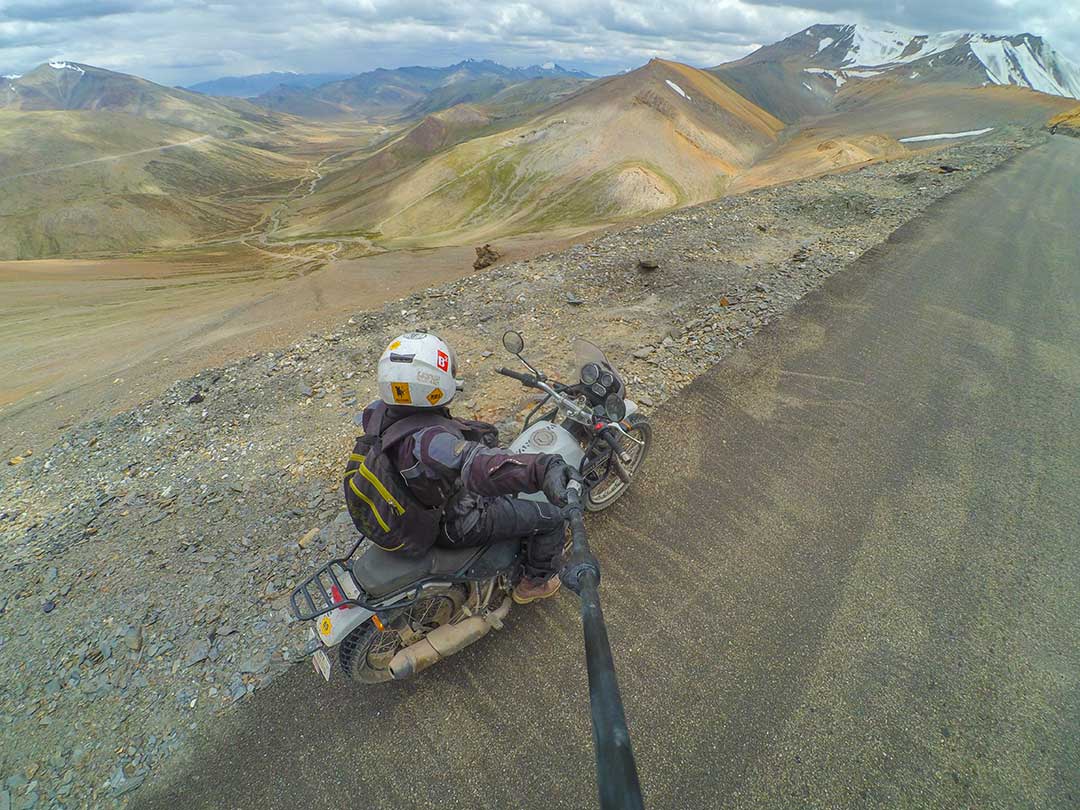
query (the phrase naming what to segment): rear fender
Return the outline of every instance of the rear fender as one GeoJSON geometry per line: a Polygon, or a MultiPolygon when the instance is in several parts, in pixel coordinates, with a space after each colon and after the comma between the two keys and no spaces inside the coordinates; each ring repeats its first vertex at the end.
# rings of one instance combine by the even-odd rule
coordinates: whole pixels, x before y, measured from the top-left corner
{"type": "Polygon", "coordinates": [[[346,606],[334,610],[318,618],[315,622],[319,639],[325,647],[333,647],[337,645],[355,629],[364,623],[374,615],[372,611],[356,606],[346,606]]]}
{"type": "MultiPolygon", "coordinates": [[[[338,644],[355,629],[375,614],[371,611],[354,605],[347,605],[330,611],[314,620],[316,635],[325,647],[332,647],[338,644]]],[[[351,599],[359,598],[361,593],[350,571],[343,571],[339,576],[347,597],[351,599]]]]}

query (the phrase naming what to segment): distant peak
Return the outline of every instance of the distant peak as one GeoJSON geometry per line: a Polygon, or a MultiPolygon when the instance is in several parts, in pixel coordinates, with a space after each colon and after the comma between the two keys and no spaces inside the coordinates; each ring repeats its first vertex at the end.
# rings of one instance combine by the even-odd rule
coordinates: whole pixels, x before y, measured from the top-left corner
{"type": "Polygon", "coordinates": [[[837,76],[837,87],[850,78],[870,78],[909,65],[916,66],[915,76],[928,80],[928,71],[939,65],[967,65],[975,68],[975,76],[982,83],[1020,86],[1053,95],[1080,97],[1080,69],[1058,53],[1040,36],[1026,32],[1015,34],[993,34],[964,31],[919,33],[892,26],[818,24],[808,27],[777,44],[761,49],[759,59],[794,59],[803,61],[812,72],[826,71],[837,76]]]}
{"type": "Polygon", "coordinates": [[[76,72],[80,75],[85,74],[85,70],[77,64],[59,60],[49,60],[48,66],[56,70],[70,70],[76,72]]]}

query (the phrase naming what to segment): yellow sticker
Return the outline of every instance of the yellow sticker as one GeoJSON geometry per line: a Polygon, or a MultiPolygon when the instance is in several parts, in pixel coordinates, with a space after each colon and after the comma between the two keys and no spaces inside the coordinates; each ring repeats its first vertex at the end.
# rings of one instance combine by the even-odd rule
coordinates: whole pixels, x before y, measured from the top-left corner
{"type": "Polygon", "coordinates": [[[388,350],[394,350],[400,347],[400,340],[395,340],[388,346],[388,350]]]}
{"type": "Polygon", "coordinates": [[[428,394],[426,398],[430,404],[435,405],[440,401],[443,396],[443,392],[437,386],[428,394]]]}
{"type": "Polygon", "coordinates": [[[321,634],[328,637],[332,631],[332,622],[329,616],[324,616],[319,623],[319,629],[321,634]]]}
{"type": "Polygon", "coordinates": [[[411,404],[412,400],[408,383],[402,382],[391,382],[393,400],[397,403],[404,404],[411,404]]]}

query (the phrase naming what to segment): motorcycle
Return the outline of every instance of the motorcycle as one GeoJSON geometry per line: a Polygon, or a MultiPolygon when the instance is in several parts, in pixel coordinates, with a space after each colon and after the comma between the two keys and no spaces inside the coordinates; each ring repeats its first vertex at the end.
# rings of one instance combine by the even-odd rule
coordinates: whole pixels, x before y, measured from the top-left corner
{"type": "MultiPolygon", "coordinates": [[[[336,648],[338,666],[351,681],[375,683],[408,678],[484,637],[493,629],[501,629],[512,604],[511,591],[521,576],[525,548],[519,540],[507,540],[480,547],[457,549],[434,547],[422,557],[403,557],[382,550],[361,536],[344,557],[331,560],[300,584],[290,595],[290,611],[298,621],[311,622],[309,651],[314,668],[329,682],[336,648]]],[[[574,343],[578,381],[567,385],[550,378],[524,358],[524,337],[512,330],[503,334],[503,346],[528,369],[528,374],[503,367],[496,371],[543,395],[525,418],[523,429],[508,447],[512,452],[558,454],[582,473],[581,505],[590,512],[606,509],[625,493],[646,457],[652,437],[649,421],[626,396],[625,382],[601,349],[580,337],[574,343]]],[[[544,502],[546,496],[538,492],[517,496],[544,502]]]]}

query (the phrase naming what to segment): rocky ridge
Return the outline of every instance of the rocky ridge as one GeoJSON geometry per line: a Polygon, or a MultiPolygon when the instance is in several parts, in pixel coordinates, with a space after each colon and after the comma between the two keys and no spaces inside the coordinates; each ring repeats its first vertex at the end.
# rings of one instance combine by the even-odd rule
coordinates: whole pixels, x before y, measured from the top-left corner
{"type": "Polygon", "coordinates": [[[393,335],[420,325],[438,331],[456,346],[468,385],[455,410],[497,422],[508,437],[529,398],[518,385],[491,372],[505,363],[498,337],[507,326],[524,331],[529,358],[555,374],[569,370],[570,338],[580,333],[602,345],[627,376],[630,393],[649,411],[791,307],[801,297],[931,204],[1045,136],[1004,131],[977,142],[696,206],[554,254],[502,266],[353,317],[338,329],[178,382],[159,398],[118,416],[76,426],[55,443],[0,469],[0,544],[0,720],[8,743],[0,754],[0,808],[118,806],[195,730],[304,656],[307,642],[285,610],[289,591],[311,567],[349,544],[355,535],[341,507],[340,476],[362,406],[374,396],[374,361],[393,335]]]}

